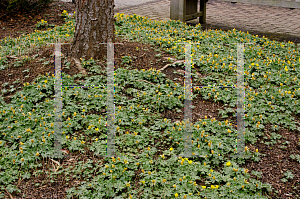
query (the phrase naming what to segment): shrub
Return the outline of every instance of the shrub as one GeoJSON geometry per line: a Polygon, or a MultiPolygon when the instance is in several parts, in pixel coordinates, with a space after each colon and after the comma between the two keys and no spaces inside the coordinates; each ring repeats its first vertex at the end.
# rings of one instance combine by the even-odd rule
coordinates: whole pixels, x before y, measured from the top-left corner
{"type": "Polygon", "coordinates": [[[49,4],[54,0],[0,0],[0,10],[5,10],[8,12],[17,11],[17,10],[21,11],[38,10],[50,5],[49,4]]]}

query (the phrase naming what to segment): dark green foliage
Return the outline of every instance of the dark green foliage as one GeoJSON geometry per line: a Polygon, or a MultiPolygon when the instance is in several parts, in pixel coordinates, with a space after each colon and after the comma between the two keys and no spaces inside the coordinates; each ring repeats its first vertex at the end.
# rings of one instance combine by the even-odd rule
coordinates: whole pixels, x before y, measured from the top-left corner
{"type": "Polygon", "coordinates": [[[0,0],[0,10],[6,10],[7,12],[20,11],[36,11],[41,9],[49,5],[53,0],[0,0]]]}

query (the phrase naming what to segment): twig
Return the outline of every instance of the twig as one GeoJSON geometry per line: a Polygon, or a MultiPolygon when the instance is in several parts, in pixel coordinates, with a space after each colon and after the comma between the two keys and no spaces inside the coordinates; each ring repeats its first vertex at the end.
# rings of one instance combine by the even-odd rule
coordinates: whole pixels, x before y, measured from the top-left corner
{"type": "Polygon", "coordinates": [[[18,59],[18,57],[14,56],[6,56],[9,58],[14,59],[18,59]]]}
{"type": "Polygon", "coordinates": [[[150,84],[154,85],[156,85],[152,83],[145,80],[136,80],[139,81],[143,81],[150,84]]]}
{"type": "Polygon", "coordinates": [[[173,61],[175,61],[177,60],[171,57],[162,57],[165,59],[169,59],[173,61]]]}
{"type": "MultiPolygon", "coordinates": [[[[192,114],[197,114],[195,115],[201,116],[201,114],[195,113],[192,114]]],[[[212,116],[208,114],[209,117],[212,118],[212,116]]]]}
{"type": "Polygon", "coordinates": [[[139,58],[141,58],[147,53],[145,53],[139,58]]]}
{"type": "Polygon", "coordinates": [[[183,70],[177,70],[178,73],[182,73],[185,74],[185,71],[183,70]]]}
{"type": "Polygon", "coordinates": [[[164,70],[169,66],[173,65],[177,63],[184,63],[185,60],[181,60],[174,62],[170,64],[165,65],[164,67],[158,70],[159,71],[163,71],[164,70]]]}
{"type": "Polygon", "coordinates": [[[59,162],[52,159],[49,160],[51,160],[55,163],[59,165],[61,164],[59,162]]]}
{"type": "Polygon", "coordinates": [[[5,190],[10,197],[12,199],[14,199],[12,195],[6,190],[8,189],[5,189],[5,190]]]}
{"type": "Polygon", "coordinates": [[[143,191],[137,196],[140,197],[143,193],[144,191],[143,191]]]}

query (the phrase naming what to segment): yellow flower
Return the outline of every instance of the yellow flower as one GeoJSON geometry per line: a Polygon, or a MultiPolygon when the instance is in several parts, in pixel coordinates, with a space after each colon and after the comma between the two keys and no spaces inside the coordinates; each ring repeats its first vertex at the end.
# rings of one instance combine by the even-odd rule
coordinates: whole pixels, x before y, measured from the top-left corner
{"type": "Polygon", "coordinates": [[[175,193],[175,197],[178,197],[178,193],[175,193]]]}
{"type": "Polygon", "coordinates": [[[176,188],[176,185],[174,183],[173,187],[176,188]]]}
{"type": "Polygon", "coordinates": [[[170,148],[170,151],[173,151],[173,148],[170,148]]]}
{"type": "Polygon", "coordinates": [[[230,160],[229,162],[226,163],[226,166],[230,166],[231,164],[230,160]]]}
{"type": "Polygon", "coordinates": [[[206,189],[206,186],[202,186],[203,189],[206,189]]]}
{"type": "Polygon", "coordinates": [[[142,184],[145,184],[145,181],[141,181],[142,184]]]}
{"type": "Polygon", "coordinates": [[[285,71],[288,71],[288,69],[286,65],[285,67],[285,71]]]}

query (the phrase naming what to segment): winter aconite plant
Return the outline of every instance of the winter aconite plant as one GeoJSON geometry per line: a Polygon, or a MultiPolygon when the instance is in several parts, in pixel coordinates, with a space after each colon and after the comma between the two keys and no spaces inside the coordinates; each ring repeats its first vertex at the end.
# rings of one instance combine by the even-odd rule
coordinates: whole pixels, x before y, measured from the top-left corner
{"type": "MultiPolygon", "coordinates": [[[[54,182],[61,174],[68,183],[75,180],[81,182],[67,190],[67,198],[250,198],[263,198],[271,190],[271,186],[251,177],[248,169],[241,167],[246,158],[229,158],[236,150],[236,131],[234,121],[227,120],[221,121],[206,117],[192,124],[192,152],[197,158],[181,157],[184,147],[183,135],[186,124],[182,121],[173,122],[169,119],[161,117],[159,113],[184,107],[184,86],[167,79],[165,74],[155,69],[130,70],[119,67],[115,72],[115,91],[114,95],[115,111],[115,142],[117,157],[108,157],[77,162],[71,165],[64,165],[50,172],[49,176],[54,182]]],[[[202,43],[192,47],[193,71],[197,68],[210,75],[200,79],[203,85],[234,85],[236,81],[236,50],[225,44],[243,42],[256,44],[245,48],[245,108],[245,142],[254,144],[268,122],[274,132],[279,129],[279,123],[282,127],[293,129],[299,128],[291,118],[291,113],[299,114],[300,110],[295,106],[299,104],[300,88],[300,58],[293,43],[284,44],[257,37],[237,30],[203,32],[200,25],[193,27],[179,21],[155,21],[135,15],[116,14],[116,35],[125,37],[130,40],[152,44],[174,55],[179,59],[185,59],[184,46],[179,42],[188,41],[202,43]]],[[[25,83],[23,88],[14,95],[10,104],[6,104],[1,96],[0,101],[0,189],[11,192],[20,190],[15,186],[20,178],[26,179],[33,175],[38,176],[39,172],[28,172],[32,169],[41,167],[41,161],[53,147],[55,122],[54,99],[54,74],[37,77],[32,83],[25,83]]],[[[107,94],[106,85],[107,81],[106,70],[97,65],[97,61],[92,58],[88,60],[81,59],[82,66],[91,72],[90,76],[85,77],[82,84],[99,86],[82,89],[78,87],[64,87],[62,91],[62,147],[73,153],[84,154],[89,150],[93,156],[106,155],[107,135],[106,107],[107,94]]],[[[74,33],[75,20],[68,16],[65,24],[46,31],[40,31],[17,38],[6,38],[0,41],[0,70],[8,67],[7,55],[24,55],[29,47],[40,48],[48,42],[54,42],[58,37],[65,41],[71,39],[74,33]]],[[[193,99],[201,95],[205,100],[222,101],[232,107],[219,112],[225,119],[236,105],[236,90],[232,88],[193,88],[193,99]]],[[[62,72],[62,85],[76,85],[75,79],[81,74],[71,76],[62,72]]],[[[258,150],[252,151],[245,147],[244,151],[253,161],[259,161],[261,154],[258,150]]],[[[122,64],[130,66],[133,57],[128,55],[121,58],[122,64]]],[[[271,135],[269,144],[275,144],[280,137],[275,133],[271,135]]],[[[286,172],[283,181],[287,181],[295,176],[290,172],[286,172]]],[[[254,176],[261,177],[261,172],[251,171],[254,176]]],[[[289,157],[298,161],[299,155],[289,157]]],[[[66,60],[63,64],[69,67],[70,63],[66,60]]],[[[68,13],[63,12],[62,16],[66,17],[68,13]]],[[[193,81],[201,78],[194,76],[193,81]]],[[[160,59],[161,54],[155,56],[160,59]]]]}

